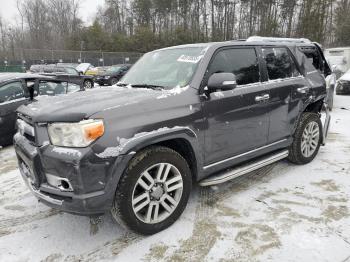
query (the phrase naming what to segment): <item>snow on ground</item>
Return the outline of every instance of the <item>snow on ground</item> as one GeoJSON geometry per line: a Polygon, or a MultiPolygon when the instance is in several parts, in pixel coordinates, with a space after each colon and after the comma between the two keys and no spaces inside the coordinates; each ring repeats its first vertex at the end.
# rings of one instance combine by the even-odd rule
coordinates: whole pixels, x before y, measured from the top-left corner
{"type": "Polygon", "coordinates": [[[114,223],[110,213],[103,216],[98,224],[88,218],[63,213],[49,208],[38,202],[25,186],[16,167],[15,155],[12,147],[1,149],[0,155],[0,261],[92,261],[99,260],[138,261],[293,261],[350,261],[350,133],[349,129],[350,117],[350,96],[336,96],[327,146],[321,148],[319,155],[313,162],[305,166],[297,166],[284,161],[279,162],[225,184],[210,188],[194,188],[187,208],[179,220],[170,228],[153,236],[143,237],[127,231],[114,223]]]}

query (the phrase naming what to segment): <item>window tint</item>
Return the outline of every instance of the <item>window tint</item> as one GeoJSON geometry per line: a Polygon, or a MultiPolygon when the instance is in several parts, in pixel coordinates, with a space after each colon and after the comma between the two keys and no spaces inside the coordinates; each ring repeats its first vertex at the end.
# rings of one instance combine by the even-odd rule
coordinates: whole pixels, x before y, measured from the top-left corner
{"type": "Polygon", "coordinates": [[[58,82],[40,81],[39,84],[39,94],[42,95],[54,96],[57,95],[64,94],[66,93],[66,89],[67,83],[63,82],[63,83],[58,82]]]}
{"type": "Polygon", "coordinates": [[[240,48],[235,49],[229,49],[223,50],[218,52],[209,67],[209,72],[208,77],[214,73],[219,73],[223,72],[230,73],[234,73],[236,76],[238,86],[239,85],[243,85],[253,83],[261,81],[260,80],[259,68],[256,54],[255,49],[251,48],[246,48],[244,49],[240,48]]]}
{"type": "Polygon", "coordinates": [[[286,48],[264,48],[263,50],[262,48],[263,55],[266,62],[267,69],[269,78],[271,80],[299,76],[300,74],[297,69],[295,64],[288,51],[286,48]]]}
{"type": "Polygon", "coordinates": [[[78,75],[78,73],[75,69],[71,68],[67,68],[65,69],[68,74],[73,75],[78,75]]]}
{"type": "Polygon", "coordinates": [[[0,87],[0,103],[6,102],[18,99],[25,97],[24,91],[21,82],[11,82],[13,83],[6,84],[0,87]]]}

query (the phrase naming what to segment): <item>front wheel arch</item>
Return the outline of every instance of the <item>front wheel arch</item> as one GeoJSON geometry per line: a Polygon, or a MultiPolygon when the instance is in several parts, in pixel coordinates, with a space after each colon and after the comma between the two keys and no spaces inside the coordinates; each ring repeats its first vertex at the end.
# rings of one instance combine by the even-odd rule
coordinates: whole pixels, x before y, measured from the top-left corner
{"type": "MultiPolygon", "coordinates": [[[[156,146],[151,146],[138,152],[130,162],[122,175],[115,192],[113,203],[112,214],[116,221],[123,226],[136,232],[144,235],[148,235],[156,233],[168,227],[175,222],[182,213],[187,203],[192,186],[192,182],[190,170],[185,159],[175,151],[166,147],[156,146]],[[174,208],[171,214],[167,217],[153,225],[151,224],[147,224],[143,221],[140,221],[132,208],[134,204],[133,198],[136,184],[144,169],[155,162],[160,163],[166,163],[167,161],[171,161],[167,163],[175,163],[175,168],[179,168],[181,176],[183,180],[183,192],[181,198],[178,203],[174,208]]],[[[157,183],[152,185],[157,185],[159,181],[155,180],[157,183]]],[[[165,190],[165,194],[171,194],[165,190]]],[[[140,196],[146,194],[141,192],[140,196]]],[[[152,173],[157,177],[156,173],[152,173]]],[[[147,174],[150,176],[151,172],[147,174]]],[[[138,195],[137,199],[140,198],[138,195]]]]}

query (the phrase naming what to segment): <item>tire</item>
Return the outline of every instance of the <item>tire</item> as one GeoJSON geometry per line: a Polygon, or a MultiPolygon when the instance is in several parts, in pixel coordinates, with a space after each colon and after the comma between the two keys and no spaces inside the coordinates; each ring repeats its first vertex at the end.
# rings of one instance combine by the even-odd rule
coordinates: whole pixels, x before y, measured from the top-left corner
{"type": "Polygon", "coordinates": [[[322,124],[319,115],[315,113],[305,112],[307,113],[303,113],[296,129],[293,142],[289,149],[289,154],[288,158],[290,162],[300,165],[309,163],[314,159],[318,152],[321,144],[322,138],[322,124]]]}
{"type": "Polygon", "coordinates": [[[93,82],[89,80],[85,80],[83,84],[83,87],[86,89],[91,89],[93,86],[93,82]]]}
{"type": "Polygon", "coordinates": [[[110,85],[115,85],[117,82],[118,84],[118,82],[117,78],[112,78],[110,82],[112,84],[110,85]]]}
{"type": "Polygon", "coordinates": [[[164,147],[151,147],[138,153],[131,161],[128,167],[119,181],[115,195],[114,204],[111,212],[116,221],[123,226],[137,233],[144,235],[149,235],[154,234],[165,229],[174,223],[180,216],[186,207],[192,186],[192,178],[190,169],[185,159],[174,150],[164,147]],[[163,186],[155,184],[151,187],[152,183],[147,174],[154,178],[154,183],[163,179],[157,180],[158,173],[161,169],[161,178],[169,171],[163,186]],[[181,176],[182,182],[182,189],[181,184],[179,176],[181,176]],[[166,208],[172,212],[166,211],[166,208]],[[168,199],[169,195],[172,200],[168,199]],[[144,203],[148,203],[143,207],[144,203]]]}

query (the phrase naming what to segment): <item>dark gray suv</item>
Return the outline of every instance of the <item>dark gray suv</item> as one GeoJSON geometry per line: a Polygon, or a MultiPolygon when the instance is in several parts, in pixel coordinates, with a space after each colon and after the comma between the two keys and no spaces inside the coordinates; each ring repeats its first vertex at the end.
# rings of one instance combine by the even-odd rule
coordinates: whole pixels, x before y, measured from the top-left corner
{"type": "Polygon", "coordinates": [[[277,42],[265,40],[261,41],[236,41],[187,45],[167,48],[145,54],[129,71],[116,86],[58,98],[54,97],[18,108],[18,133],[13,138],[22,176],[35,195],[45,204],[67,212],[86,215],[97,215],[111,211],[116,220],[132,230],[142,234],[153,234],[166,228],[176,221],[186,206],[193,183],[208,186],[224,182],[284,158],[296,164],[305,164],[313,160],[325,138],[330,118],[325,105],[326,85],[324,74],[318,71],[292,41],[277,42]],[[323,108],[328,113],[324,125],[320,117],[323,108]]]}

